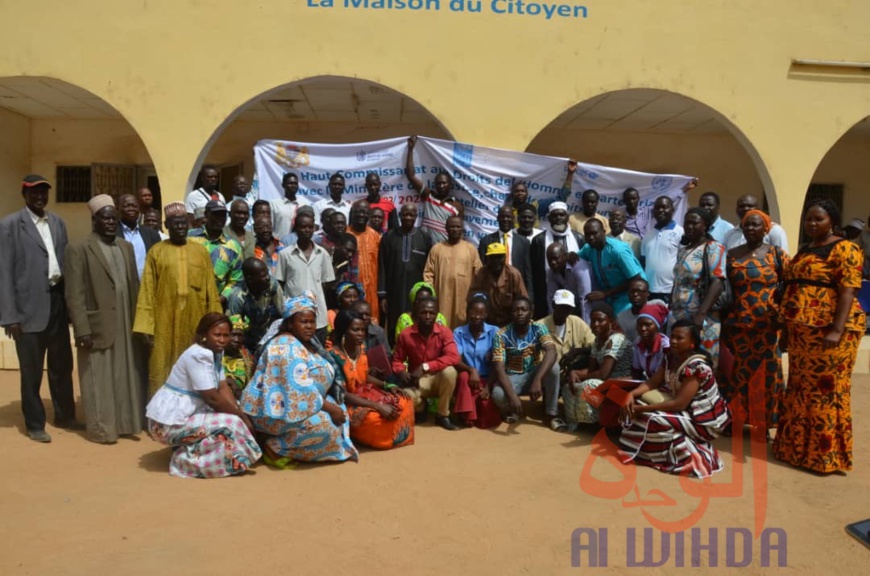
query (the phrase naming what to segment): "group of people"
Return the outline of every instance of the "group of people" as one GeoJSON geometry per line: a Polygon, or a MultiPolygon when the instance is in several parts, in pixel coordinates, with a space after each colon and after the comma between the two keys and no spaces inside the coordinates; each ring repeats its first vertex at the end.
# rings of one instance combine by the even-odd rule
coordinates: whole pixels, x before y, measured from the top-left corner
{"type": "Polygon", "coordinates": [[[776,458],[821,473],[851,470],[850,378],[866,319],[854,297],[861,284],[862,249],[841,236],[839,211],[829,200],[808,200],[803,223],[809,242],[790,257],[784,233],[748,194],[737,201],[737,227],[721,218],[719,195],[707,191],[677,224],[672,199],[661,195],[646,212],[635,189],[626,189],[622,206],[602,216],[595,190],[582,191],[582,211],[570,215],[566,202],[577,163],[570,162],[563,192],[555,199],[534,202],[519,181],[497,214],[498,229],[475,245],[466,239],[462,205],[454,197],[450,173],[437,174],[431,190],[413,173],[414,138],[409,141],[406,175],[422,201],[422,226],[414,202],[398,206],[382,195],[378,174],[366,177],[367,197],[353,202],[344,199],[344,177],[338,172],[329,178],[329,197],[312,204],[300,194],[297,174],[284,174],[282,199],[250,201],[245,177],[234,179],[231,200],[217,190],[217,171],[206,166],[199,177],[203,186],[165,207],[166,240],[143,221],[141,197],[98,195],[88,202],[94,231],[85,241],[68,245],[63,221],[46,211],[50,183],[36,174],[21,183],[25,209],[0,221],[0,323],[15,340],[21,366],[23,412],[29,437],[49,442],[39,391],[43,358],[48,354],[48,375],[57,426],[76,427],[68,320],[72,322],[88,439],[106,444],[144,429],[156,440],[174,447],[169,471],[177,476],[216,477],[242,473],[260,459],[278,469],[300,462],[357,460],[359,446],[388,450],[414,443],[414,426],[434,413],[435,424],[447,430],[517,424],[524,415],[523,396],[542,401],[543,425],[567,433],[604,420],[597,397],[614,385],[628,392],[618,414],[621,458],[668,472],[706,477],[722,469],[722,460],[711,441],[741,421],[770,434],[776,458]],[[783,385],[781,352],[790,353],[789,382],[783,385]]]}

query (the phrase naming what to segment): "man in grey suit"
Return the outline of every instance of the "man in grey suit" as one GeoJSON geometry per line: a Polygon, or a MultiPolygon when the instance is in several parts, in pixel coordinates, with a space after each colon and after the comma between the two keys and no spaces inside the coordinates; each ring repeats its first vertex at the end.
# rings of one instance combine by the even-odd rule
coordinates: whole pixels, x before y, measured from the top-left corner
{"type": "Polygon", "coordinates": [[[72,378],[72,355],[67,310],[64,298],[63,261],[67,240],[66,227],[60,218],[45,211],[51,186],[45,178],[31,173],[22,180],[22,192],[25,208],[0,220],[0,323],[8,336],[15,341],[20,370],[22,407],[28,436],[37,442],[50,442],[51,438],[45,430],[46,416],[40,396],[43,366],[47,352],[49,388],[54,409],[54,423],[56,427],[81,429],[81,425],[76,422],[72,378]]]}
{"type": "Polygon", "coordinates": [[[515,214],[511,205],[500,206],[497,214],[498,230],[481,238],[478,247],[479,254],[482,262],[486,262],[486,251],[488,246],[493,243],[501,243],[506,245],[508,252],[508,263],[519,271],[531,301],[535,302],[534,285],[532,274],[532,266],[530,250],[530,241],[516,232],[515,214]]]}

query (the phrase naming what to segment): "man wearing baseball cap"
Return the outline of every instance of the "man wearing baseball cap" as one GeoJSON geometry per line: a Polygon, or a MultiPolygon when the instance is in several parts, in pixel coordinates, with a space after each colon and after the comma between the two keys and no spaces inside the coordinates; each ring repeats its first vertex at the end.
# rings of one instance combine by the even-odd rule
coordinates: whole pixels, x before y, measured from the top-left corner
{"type": "Polygon", "coordinates": [[[243,249],[237,240],[228,238],[224,232],[228,214],[226,205],[221,202],[212,200],[205,205],[205,221],[203,227],[191,230],[188,235],[193,242],[203,245],[209,253],[211,260],[218,293],[225,300],[233,286],[243,281],[242,264],[244,257],[243,249]]]}
{"type": "Polygon", "coordinates": [[[72,379],[72,356],[67,309],[64,297],[63,261],[68,240],[65,224],[59,217],[46,211],[51,185],[43,176],[32,174],[24,177],[21,191],[26,207],[0,220],[0,321],[7,335],[15,341],[20,370],[22,407],[28,436],[34,441],[46,443],[52,439],[45,430],[46,416],[40,395],[43,365],[47,354],[48,380],[54,411],[54,425],[61,428],[82,428],[76,421],[72,379]]]}
{"type": "Polygon", "coordinates": [[[506,262],[507,254],[506,245],[496,242],[488,245],[485,254],[485,262],[484,267],[478,270],[473,277],[468,292],[469,299],[474,293],[484,293],[489,299],[490,304],[489,309],[488,322],[499,327],[505,326],[510,323],[512,306],[515,298],[520,296],[529,297],[519,270],[506,262]]]}

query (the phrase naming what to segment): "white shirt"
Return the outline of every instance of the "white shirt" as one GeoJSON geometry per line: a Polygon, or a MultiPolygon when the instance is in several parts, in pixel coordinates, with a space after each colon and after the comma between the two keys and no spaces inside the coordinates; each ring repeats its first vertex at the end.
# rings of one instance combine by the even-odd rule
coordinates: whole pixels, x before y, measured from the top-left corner
{"type": "Polygon", "coordinates": [[[521,236],[522,236],[530,241],[534,238],[539,234],[543,232],[544,231],[540,228],[533,228],[532,231],[531,235],[527,236],[524,236],[518,232],[516,233],[521,236]]]}
{"type": "MultiPolygon", "coordinates": [[[[195,190],[188,193],[185,200],[185,207],[188,214],[195,214],[196,208],[204,208],[209,201],[211,201],[211,195],[202,188],[195,190]]],[[[220,204],[225,205],[222,195],[216,191],[217,200],[220,204]]]]}
{"type": "Polygon", "coordinates": [[[346,200],[336,203],[331,198],[322,199],[314,203],[312,206],[315,212],[316,222],[318,226],[321,221],[321,213],[327,208],[331,208],[342,213],[350,225],[350,215],[349,215],[352,202],[346,200]]]}
{"type": "Polygon", "coordinates": [[[54,286],[60,281],[62,274],[56,254],[55,246],[50,229],[47,216],[39,217],[28,208],[26,208],[28,213],[40,236],[46,248],[48,256],[48,278],[50,285],[54,286]]]}
{"type": "Polygon", "coordinates": [[[676,264],[681,239],[684,233],[683,227],[673,221],[668,225],[660,230],[654,226],[648,230],[642,241],[641,252],[645,259],[645,272],[649,285],[650,293],[672,293],[674,278],[674,268],[676,264]]]}
{"type": "MultiPolygon", "coordinates": [[[[277,238],[282,238],[290,234],[299,207],[311,205],[309,201],[303,197],[297,195],[296,201],[290,201],[286,197],[279,200],[274,200],[270,201],[273,229],[273,236],[277,238]]],[[[318,220],[315,224],[320,224],[318,220]]]]}
{"type": "Polygon", "coordinates": [[[213,412],[197,391],[217,389],[220,381],[224,379],[224,373],[220,357],[210,350],[198,344],[194,344],[185,350],[175,363],[165,383],[156,393],[146,407],[146,418],[165,425],[182,425],[193,415],[213,412]]]}
{"type": "Polygon", "coordinates": [[[724,244],[726,235],[735,227],[734,225],[719,216],[714,222],[708,232],[717,242],[724,244]]]}
{"type": "MultiPolygon", "coordinates": [[[[787,239],[785,231],[778,223],[772,223],[770,231],[765,236],[763,241],[773,246],[779,247],[787,253],[789,252],[787,239]]],[[[725,248],[729,250],[738,246],[745,244],[746,242],[742,229],[738,227],[733,227],[725,236],[724,241],[720,241],[727,247],[725,248]]]]}
{"type": "Polygon", "coordinates": [[[316,318],[316,327],[319,329],[328,326],[327,308],[322,284],[336,280],[330,255],[323,247],[316,244],[307,260],[297,243],[287,247],[279,253],[278,262],[275,273],[275,278],[282,285],[284,296],[289,297],[296,297],[309,290],[315,294],[317,307],[316,318]]]}

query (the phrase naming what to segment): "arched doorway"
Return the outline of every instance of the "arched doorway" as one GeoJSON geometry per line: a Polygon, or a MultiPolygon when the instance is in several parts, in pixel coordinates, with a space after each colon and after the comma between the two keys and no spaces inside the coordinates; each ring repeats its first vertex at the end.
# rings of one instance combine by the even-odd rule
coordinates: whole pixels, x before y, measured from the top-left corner
{"type": "Polygon", "coordinates": [[[866,162],[870,155],[870,115],[855,124],[830,148],[816,169],[806,195],[807,199],[815,197],[824,197],[830,199],[840,208],[844,227],[851,219],[860,219],[865,226],[865,230],[870,230],[867,226],[870,215],[870,174],[867,170],[866,162]]]}
{"type": "Polygon", "coordinates": [[[735,209],[737,197],[749,193],[765,198],[775,218],[777,209],[770,176],[757,151],[736,126],[716,110],[696,100],[665,90],[640,88],[613,91],[598,95],[569,108],[538,133],[527,148],[528,152],[571,157],[584,162],[654,173],[671,173],[691,175],[699,178],[699,184],[689,199],[690,205],[696,205],[702,192],[715,191],[721,196],[721,217],[733,222],[736,218],[735,209]]]}
{"type": "MultiPolygon", "coordinates": [[[[130,123],[113,107],[103,99],[82,88],[54,78],[17,76],[0,78],[0,188],[7,191],[20,189],[21,178],[27,173],[39,173],[54,184],[48,208],[65,220],[71,241],[82,238],[90,232],[90,221],[85,204],[92,195],[106,192],[116,197],[123,193],[135,193],[138,188],[147,186],[153,189],[158,207],[160,202],[160,190],[158,177],[144,143],[130,123]]],[[[0,195],[0,214],[7,214],[21,208],[21,200],[18,194],[0,195]]]]}
{"type": "Polygon", "coordinates": [[[369,141],[416,134],[438,138],[451,139],[450,133],[437,118],[413,99],[392,88],[364,79],[334,76],[317,76],[280,86],[256,96],[237,109],[217,129],[206,144],[191,172],[190,182],[193,190],[201,166],[207,164],[219,167],[222,181],[226,182],[237,174],[253,175],[253,144],[262,139],[270,139],[337,144],[369,141]]]}

